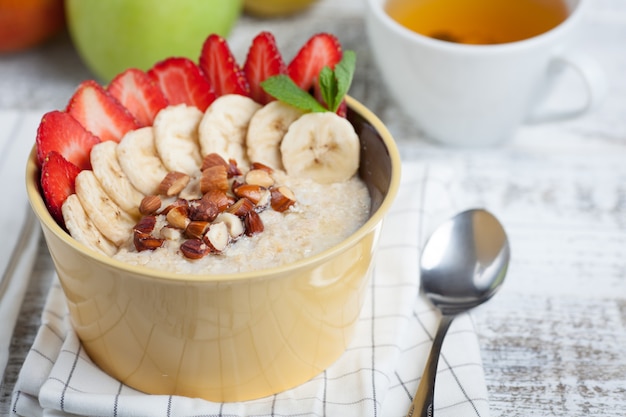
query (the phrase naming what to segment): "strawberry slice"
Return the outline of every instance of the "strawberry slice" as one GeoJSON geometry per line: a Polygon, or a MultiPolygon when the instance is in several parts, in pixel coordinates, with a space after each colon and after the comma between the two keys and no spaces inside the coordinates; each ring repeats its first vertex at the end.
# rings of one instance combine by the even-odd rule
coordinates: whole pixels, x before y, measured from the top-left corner
{"type": "Polygon", "coordinates": [[[82,82],[70,100],[67,107],[67,112],[73,116],[80,124],[103,141],[110,140],[117,142],[121,139],[126,132],[137,129],[139,124],[126,108],[122,105],[101,86],[96,82],[92,80],[88,80],[82,82]]]}
{"type": "Polygon", "coordinates": [[[264,31],[258,34],[253,40],[248,53],[243,69],[243,71],[248,82],[250,90],[250,97],[259,103],[266,104],[275,99],[264,91],[260,84],[268,78],[275,75],[287,73],[287,67],[278,49],[274,36],[269,32],[264,31]]]}
{"type": "Polygon", "coordinates": [[[342,51],[340,42],[334,35],[326,33],[319,33],[311,37],[302,47],[293,59],[288,65],[287,72],[290,77],[299,87],[306,91],[310,91],[312,87],[318,90],[318,75],[324,66],[329,66],[332,70],[342,57],[342,51]]]}
{"type": "Polygon", "coordinates": [[[144,71],[134,68],[130,68],[116,76],[107,87],[107,91],[125,107],[129,110],[141,126],[151,126],[157,113],[168,105],[168,101],[161,90],[156,84],[144,71]]]}
{"type": "Polygon", "coordinates": [[[200,69],[194,62],[187,58],[181,57],[172,57],[157,63],[148,71],[148,75],[159,87],[170,104],[185,104],[196,107],[203,111],[215,100],[216,96],[210,84],[203,75],[200,69]]]}
{"type": "Polygon", "coordinates": [[[38,128],[36,136],[37,154],[39,165],[43,164],[45,158],[52,151],[58,152],[61,155],[68,161],[82,169],[91,169],[90,156],[91,148],[96,144],[101,142],[100,139],[88,131],[72,116],[69,113],[55,110],[47,113],[43,116],[38,128]]]}
{"type": "Polygon", "coordinates": [[[216,34],[212,34],[204,42],[199,60],[199,65],[201,69],[211,85],[218,97],[226,94],[238,94],[246,96],[250,96],[250,90],[243,71],[237,63],[225,39],[216,34]]]}
{"type": "Polygon", "coordinates": [[[47,208],[57,223],[64,227],[65,223],[62,214],[62,206],[68,196],[75,192],[75,180],[81,169],[65,159],[61,154],[55,151],[51,151],[43,160],[41,171],[41,186],[47,208]]]}

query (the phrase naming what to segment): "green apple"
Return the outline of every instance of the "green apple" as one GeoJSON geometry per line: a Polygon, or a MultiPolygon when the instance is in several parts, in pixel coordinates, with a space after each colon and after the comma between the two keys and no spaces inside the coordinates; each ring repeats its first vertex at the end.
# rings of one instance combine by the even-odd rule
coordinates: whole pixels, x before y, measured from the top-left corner
{"type": "Polygon", "coordinates": [[[299,12],[305,9],[318,0],[244,0],[244,11],[252,15],[265,18],[281,17],[299,12]]]}
{"type": "Polygon", "coordinates": [[[128,68],[132,67],[148,70],[154,63],[171,56],[185,56],[197,62],[203,42],[210,33],[217,33],[226,38],[242,11],[242,0],[66,0],[66,17],[71,38],[80,56],[93,73],[104,82],[108,82],[117,74],[128,68]]]}

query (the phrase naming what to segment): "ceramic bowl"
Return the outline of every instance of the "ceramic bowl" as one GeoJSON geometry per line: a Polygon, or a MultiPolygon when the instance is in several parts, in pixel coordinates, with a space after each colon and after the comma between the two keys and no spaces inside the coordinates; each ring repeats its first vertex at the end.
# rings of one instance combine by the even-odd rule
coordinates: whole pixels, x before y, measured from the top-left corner
{"type": "Polygon", "coordinates": [[[348,117],[359,135],[361,144],[361,162],[359,174],[368,187],[372,200],[370,218],[356,232],[339,244],[316,255],[285,266],[252,272],[227,275],[181,275],[129,265],[100,254],[77,242],[56,223],[47,211],[38,186],[38,169],[34,150],[27,163],[26,182],[29,201],[41,224],[46,242],[67,300],[72,325],[91,359],[108,374],[131,387],[147,393],[198,397],[213,401],[241,401],[267,396],[302,384],[324,370],[340,357],[350,342],[361,310],[382,222],[397,192],[400,178],[400,157],[392,137],[380,120],[360,103],[348,96],[348,117]]]}

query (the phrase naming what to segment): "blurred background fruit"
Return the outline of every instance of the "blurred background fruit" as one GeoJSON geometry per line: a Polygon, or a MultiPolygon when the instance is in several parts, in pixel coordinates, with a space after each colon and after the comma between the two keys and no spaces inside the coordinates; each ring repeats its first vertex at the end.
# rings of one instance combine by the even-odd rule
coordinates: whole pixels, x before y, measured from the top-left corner
{"type": "Polygon", "coordinates": [[[130,67],[146,70],[155,63],[169,56],[185,56],[197,62],[203,42],[209,34],[216,33],[226,37],[239,17],[243,0],[66,0],[66,15],[69,31],[74,44],[85,63],[101,81],[108,82],[117,74],[130,67]]]}
{"type": "Polygon", "coordinates": [[[65,20],[63,6],[63,0],[0,0],[0,53],[20,51],[40,44],[55,35],[63,29],[65,20]]]}
{"type": "Polygon", "coordinates": [[[302,11],[317,0],[244,0],[244,8],[245,12],[251,15],[268,18],[284,16],[302,11]]]}

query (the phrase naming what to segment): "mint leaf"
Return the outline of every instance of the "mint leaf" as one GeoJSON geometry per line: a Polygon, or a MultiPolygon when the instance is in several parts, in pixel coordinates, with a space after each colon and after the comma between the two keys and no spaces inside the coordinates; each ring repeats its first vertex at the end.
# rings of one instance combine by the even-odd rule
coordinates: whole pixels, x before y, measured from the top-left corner
{"type": "Polygon", "coordinates": [[[288,75],[283,74],[274,76],[268,78],[259,85],[270,95],[279,100],[305,111],[318,112],[323,112],[328,111],[318,101],[307,92],[298,87],[288,75]]]}
{"type": "Polygon", "coordinates": [[[334,72],[326,65],[320,72],[318,77],[318,81],[320,88],[321,94],[326,106],[330,111],[334,111],[335,106],[335,102],[337,94],[337,81],[334,72]]]}
{"type": "Polygon", "coordinates": [[[322,103],[308,93],[297,86],[289,76],[284,74],[272,76],[260,83],[261,87],[269,94],[277,99],[304,111],[319,112],[323,112],[327,111],[336,112],[342,102],[344,97],[347,93],[352,82],[356,63],[356,54],[351,49],[343,52],[342,60],[336,64],[334,70],[327,66],[322,69],[318,76],[318,82],[321,95],[322,103]]]}
{"type": "Polygon", "coordinates": [[[335,65],[334,71],[326,66],[321,70],[318,79],[322,97],[327,106],[328,110],[332,112],[336,112],[348,90],[352,82],[354,72],[356,63],[356,54],[352,50],[348,50],[343,53],[341,61],[335,65]]]}
{"type": "Polygon", "coordinates": [[[335,66],[334,71],[335,78],[337,82],[336,93],[336,105],[333,111],[336,111],[341,102],[348,91],[352,82],[356,64],[356,55],[354,51],[346,50],[343,54],[341,61],[335,66]]]}

